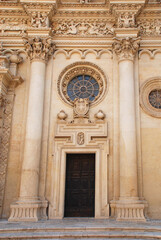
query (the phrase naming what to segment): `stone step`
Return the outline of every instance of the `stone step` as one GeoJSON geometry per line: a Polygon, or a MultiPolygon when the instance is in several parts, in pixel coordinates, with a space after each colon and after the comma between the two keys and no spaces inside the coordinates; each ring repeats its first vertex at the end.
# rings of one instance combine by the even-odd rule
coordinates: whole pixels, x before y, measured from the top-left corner
{"type": "Polygon", "coordinates": [[[93,220],[95,219],[89,220],[70,219],[68,220],[53,220],[35,223],[9,223],[5,221],[0,222],[0,240],[5,239],[9,240],[9,239],[13,240],[26,239],[24,240],[31,239],[40,239],[38,240],[45,239],[71,239],[69,240],[78,239],[84,239],[82,240],[91,239],[93,240],[98,239],[102,240],[105,239],[148,239],[161,239],[161,221],[155,222],[156,221],[151,222],[141,223],[128,223],[130,222],[125,223],[113,221],[105,220],[93,220]]]}
{"type": "Polygon", "coordinates": [[[31,231],[29,233],[27,228],[26,231],[14,233],[9,232],[4,233],[0,233],[0,239],[27,239],[88,239],[137,239],[161,239],[161,233],[159,232],[131,232],[125,231],[127,232],[121,231],[86,231],[71,231],[65,232],[67,231],[61,232],[57,232],[55,231],[51,232],[41,231],[37,232],[31,231]]]}

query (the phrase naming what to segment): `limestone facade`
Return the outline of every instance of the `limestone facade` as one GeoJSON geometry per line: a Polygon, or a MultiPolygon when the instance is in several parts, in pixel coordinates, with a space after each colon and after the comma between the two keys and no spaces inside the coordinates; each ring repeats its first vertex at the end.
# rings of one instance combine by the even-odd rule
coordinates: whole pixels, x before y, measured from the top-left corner
{"type": "Polygon", "coordinates": [[[161,144],[161,3],[156,0],[125,0],[47,0],[5,0],[0,2],[0,132],[0,218],[12,221],[37,221],[41,219],[59,219],[64,218],[66,170],[66,155],[74,153],[95,153],[95,218],[115,218],[119,221],[146,221],[146,218],[161,219],[161,172],[160,168],[161,144]],[[71,83],[78,90],[73,90],[71,83]]]}

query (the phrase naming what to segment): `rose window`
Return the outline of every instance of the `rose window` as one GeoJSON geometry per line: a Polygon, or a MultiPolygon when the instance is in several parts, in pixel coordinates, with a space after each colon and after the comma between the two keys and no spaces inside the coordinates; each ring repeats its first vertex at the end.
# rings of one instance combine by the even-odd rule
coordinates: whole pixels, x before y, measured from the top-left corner
{"type": "Polygon", "coordinates": [[[97,97],[99,93],[99,85],[97,81],[91,76],[87,75],[79,75],[75,77],[70,81],[69,82],[67,88],[67,92],[68,96],[72,102],[76,98],[88,98],[91,102],[95,100],[97,97]]]}
{"type": "Polygon", "coordinates": [[[161,89],[158,89],[151,91],[149,95],[149,101],[152,106],[157,109],[161,109],[161,89]]]}

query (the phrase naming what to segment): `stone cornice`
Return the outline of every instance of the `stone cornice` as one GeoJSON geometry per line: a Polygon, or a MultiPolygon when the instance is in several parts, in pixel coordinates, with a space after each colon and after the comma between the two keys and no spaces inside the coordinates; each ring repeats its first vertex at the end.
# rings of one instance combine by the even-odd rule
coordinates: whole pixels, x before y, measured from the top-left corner
{"type": "Polygon", "coordinates": [[[129,0],[128,2],[124,0],[110,0],[110,8],[111,14],[112,12],[116,19],[116,26],[119,28],[134,28],[136,25],[136,17],[141,11],[145,5],[146,1],[147,0],[129,0]]]}

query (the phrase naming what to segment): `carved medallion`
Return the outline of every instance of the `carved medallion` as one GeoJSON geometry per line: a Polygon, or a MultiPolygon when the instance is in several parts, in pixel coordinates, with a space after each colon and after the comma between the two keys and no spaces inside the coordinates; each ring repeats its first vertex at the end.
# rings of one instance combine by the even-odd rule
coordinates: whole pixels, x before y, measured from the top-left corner
{"type": "Polygon", "coordinates": [[[84,143],[84,133],[83,132],[79,132],[77,135],[77,142],[79,145],[83,145],[84,143]]]}
{"type": "Polygon", "coordinates": [[[74,117],[81,118],[86,118],[88,117],[89,107],[89,101],[88,99],[84,99],[80,98],[81,99],[76,98],[74,101],[74,117]]]}

